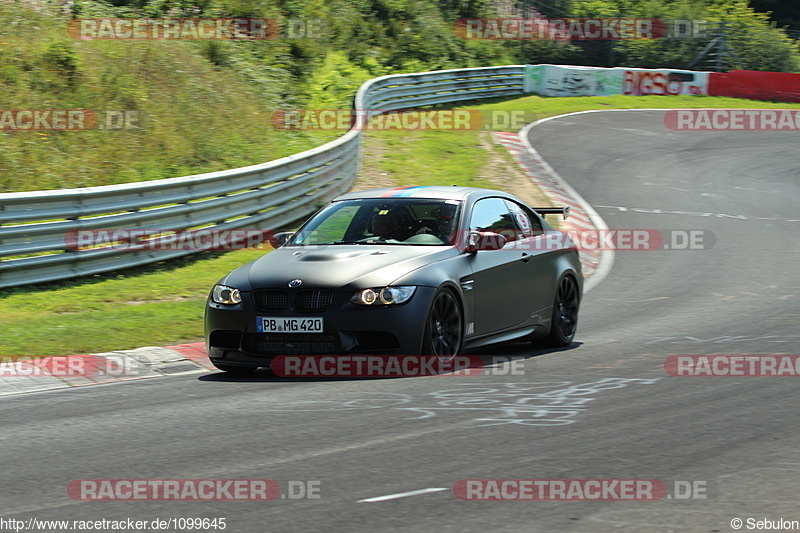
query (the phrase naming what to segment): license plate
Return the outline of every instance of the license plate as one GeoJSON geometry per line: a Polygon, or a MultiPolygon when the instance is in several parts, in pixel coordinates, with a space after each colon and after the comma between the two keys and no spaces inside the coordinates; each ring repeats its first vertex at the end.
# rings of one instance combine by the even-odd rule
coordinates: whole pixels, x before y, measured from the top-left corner
{"type": "Polygon", "coordinates": [[[256,326],[258,332],[267,333],[319,333],[323,332],[323,318],[319,317],[290,318],[284,317],[258,317],[256,326]]]}

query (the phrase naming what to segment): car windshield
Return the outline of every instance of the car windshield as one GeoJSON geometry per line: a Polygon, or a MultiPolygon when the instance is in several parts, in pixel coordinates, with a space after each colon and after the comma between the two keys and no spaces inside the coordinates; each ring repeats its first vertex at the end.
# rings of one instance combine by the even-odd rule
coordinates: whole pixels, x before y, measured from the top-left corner
{"type": "Polygon", "coordinates": [[[292,245],[372,244],[439,246],[453,245],[461,203],[455,200],[385,198],[335,201],[319,212],[302,227],[287,244],[292,245]]]}

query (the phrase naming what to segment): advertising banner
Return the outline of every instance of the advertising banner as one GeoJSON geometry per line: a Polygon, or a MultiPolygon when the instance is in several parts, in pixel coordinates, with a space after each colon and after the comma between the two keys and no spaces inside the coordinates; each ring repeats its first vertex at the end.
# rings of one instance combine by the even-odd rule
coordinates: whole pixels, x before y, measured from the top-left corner
{"type": "Polygon", "coordinates": [[[526,71],[526,77],[525,92],[533,92],[542,96],[584,96],[620,94],[622,80],[621,73],[612,69],[593,67],[550,65],[529,65],[526,71]]]}
{"type": "Polygon", "coordinates": [[[525,91],[545,96],[602,96],[619,94],[638,95],[708,95],[708,86],[709,72],[699,72],[675,69],[606,68],[558,65],[548,65],[529,65],[526,70],[525,91]]]}

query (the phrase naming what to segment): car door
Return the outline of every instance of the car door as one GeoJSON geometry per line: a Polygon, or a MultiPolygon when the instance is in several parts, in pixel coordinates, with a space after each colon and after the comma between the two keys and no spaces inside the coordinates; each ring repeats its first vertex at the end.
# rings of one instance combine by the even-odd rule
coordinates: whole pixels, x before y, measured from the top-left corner
{"type": "Polygon", "coordinates": [[[475,305],[474,333],[479,336],[516,326],[526,321],[530,315],[534,294],[534,285],[529,278],[530,269],[528,264],[529,252],[518,248],[516,241],[521,234],[514,215],[503,198],[493,197],[479,200],[474,204],[470,217],[469,228],[471,232],[488,232],[499,233],[507,237],[508,241],[502,249],[473,252],[470,262],[472,270],[472,286],[475,305]]]}
{"type": "Polygon", "coordinates": [[[542,310],[546,311],[545,315],[534,317],[535,321],[549,320],[549,310],[543,309],[552,305],[553,297],[553,291],[548,289],[552,288],[556,267],[554,256],[560,248],[559,239],[554,244],[550,239],[551,235],[546,232],[540,217],[527,207],[510,200],[505,200],[520,230],[516,245],[521,254],[521,259],[527,264],[525,278],[532,286],[532,298],[528,307],[530,313],[542,310]]]}

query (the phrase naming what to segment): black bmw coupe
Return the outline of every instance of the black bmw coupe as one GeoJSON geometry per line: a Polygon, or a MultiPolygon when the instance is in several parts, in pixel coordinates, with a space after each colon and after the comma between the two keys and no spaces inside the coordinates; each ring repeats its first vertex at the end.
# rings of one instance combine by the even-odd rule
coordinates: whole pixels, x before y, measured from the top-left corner
{"type": "Polygon", "coordinates": [[[205,312],[206,345],[211,362],[223,371],[244,372],[267,366],[276,355],[386,354],[450,356],[491,343],[519,339],[564,346],[571,343],[575,334],[583,284],[579,254],[571,239],[545,222],[543,214],[568,213],[563,208],[531,208],[512,195],[500,191],[466,187],[418,186],[351,192],[337,198],[317,212],[294,233],[279,233],[271,238],[275,250],[227,274],[210,290],[205,312]]]}

